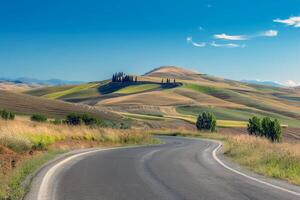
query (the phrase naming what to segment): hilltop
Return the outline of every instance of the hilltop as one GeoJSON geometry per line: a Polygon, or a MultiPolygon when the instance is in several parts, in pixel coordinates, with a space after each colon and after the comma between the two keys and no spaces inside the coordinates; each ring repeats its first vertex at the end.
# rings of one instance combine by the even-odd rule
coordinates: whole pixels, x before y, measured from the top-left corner
{"type": "Polygon", "coordinates": [[[186,69],[181,67],[171,66],[163,66],[154,69],[144,74],[144,76],[157,77],[165,77],[183,79],[189,80],[195,78],[199,78],[198,73],[191,70],[186,69]]]}

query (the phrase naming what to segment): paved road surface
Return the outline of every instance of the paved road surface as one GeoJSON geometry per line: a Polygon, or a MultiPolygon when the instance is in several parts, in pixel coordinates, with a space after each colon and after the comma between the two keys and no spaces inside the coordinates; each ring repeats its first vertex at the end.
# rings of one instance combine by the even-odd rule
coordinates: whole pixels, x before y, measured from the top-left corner
{"type": "Polygon", "coordinates": [[[212,152],[219,145],[213,141],[187,139],[171,137],[162,137],[167,144],[149,147],[127,148],[96,152],[84,155],[69,161],[53,168],[53,165],[41,171],[33,183],[33,187],[27,198],[31,200],[37,199],[42,200],[150,200],[214,200],[218,199],[223,200],[283,200],[300,199],[299,187],[292,186],[281,182],[271,180],[269,183],[277,185],[290,191],[295,191],[295,194],[263,184],[245,177],[225,168],[221,165],[213,158],[212,152]]]}

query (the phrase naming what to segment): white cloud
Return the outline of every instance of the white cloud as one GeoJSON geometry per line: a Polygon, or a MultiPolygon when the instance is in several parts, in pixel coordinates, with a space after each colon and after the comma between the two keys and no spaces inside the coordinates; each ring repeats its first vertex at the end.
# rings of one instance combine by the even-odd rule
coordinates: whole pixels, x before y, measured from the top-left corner
{"type": "Polygon", "coordinates": [[[219,39],[227,40],[238,41],[248,40],[259,37],[276,37],[278,35],[278,31],[276,30],[268,30],[257,34],[247,35],[229,35],[224,33],[220,34],[216,34],[215,33],[214,38],[219,39]]]}
{"type": "Polygon", "coordinates": [[[206,43],[205,42],[197,43],[193,41],[192,37],[188,37],[186,38],[187,42],[187,43],[191,44],[196,47],[205,47],[206,45],[206,43]]]}
{"type": "Polygon", "coordinates": [[[278,31],[276,30],[269,30],[267,31],[266,31],[260,34],[259,36],[266,37],[276,37],[278,35],[278,31]]]}
{"type": "Polygon", "coordinates": [[[298,83],[292,80],[289,80],[283,83],[282,84],[289,87],[295,87],[300,86],[300,83],[298,83]]]}
{"type": "Polygon", "coordinates": [[[239,41],[242,40],[248,40],[248,37],[244,35],[228,35],[224,33],[220,34],[216,34],[215,33],[214,38],[218,39],[229,40],[239,41]]]}
{"type": "Polygon", "coordinates": [[[300,27],[300,16],[296,16],[298,17],[291,17],[287,19],[281,20],[283,19],[277,19],[273,20],[274,22],[281,23],[285,24],[289,26],[300,27]]]}
{"type": "Polygon", "coordinates": [[[214,40],[211,44],[211,46],[215,47],[219,47],[234,48],[245,48],[246,46],[245,44],[241,44],[229,43],[224,44],[216,43],[214,40]]]}

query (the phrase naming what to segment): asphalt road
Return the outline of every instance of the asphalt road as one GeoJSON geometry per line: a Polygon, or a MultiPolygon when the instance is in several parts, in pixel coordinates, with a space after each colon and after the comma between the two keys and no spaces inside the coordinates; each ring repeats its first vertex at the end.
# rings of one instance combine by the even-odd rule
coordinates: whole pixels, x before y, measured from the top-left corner
{"type": "MultiPolygon", "coordinates": [[[[84,154],[66,161],[57,165],[53,164],[41,171],[33,183],[32,188],[26,199],[35,200],[111,200],[199,200],[214,200],[218,199],[223,200],[253,200],[257,199],[266,200],[283,200],[300,199],[299,187],[293,186],[279,181],[267,179],[263,179],[246,171],[241,172],[252,177],[249,178],[235,172],[223,166],[217,162],[213,155],[213,151],[217,148],[218,144],[212,141],[187,139],[171,137],[162,137],[167,144],[149,147],[127,148],[100,151],[84,154]],[[250,178],[255,176],[254,180],[250,178]]],[[[236,169],[234,165],[228,165],[231,167],[236,169]]]]}

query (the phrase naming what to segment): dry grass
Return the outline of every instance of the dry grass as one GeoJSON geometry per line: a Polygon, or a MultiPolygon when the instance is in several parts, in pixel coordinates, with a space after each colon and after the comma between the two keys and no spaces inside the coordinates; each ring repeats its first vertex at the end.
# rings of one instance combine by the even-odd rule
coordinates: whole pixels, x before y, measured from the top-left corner
{"type": "Polygon", "coordinates": [[[225,154],[231,158],[238,163],[251,169],[258,173],[266,175],[270,177],[284,179],[292,183],[300,185],[300,144],[298,143],[290,144],[292,143],[272,143],[266,139],[262,138],[245,135],[236,135],[236,136],[227,137],[225,149],[225,154]]]}
{"type": "Polygon", "coordinates": [[[0,120],[0,199],[4,199],[5,196],[11,199],[19,199],[24,193],[24,189],[21,184],[27,176],[48,160],[52,158],[60,152],[76,148],[82,148],[100,146],[113,146],[130,145],[151,144],[159,142],[149,134],[138,130],[125,130],[83,126],[56,125],[48,123],[42,123],[32,122],[22,118],[18,118],[14,121],[6,121],[0,120]],[[11,163],[14,162],[15,166],[11,163]]]}
{"type": "Polygon", "coordinates": [[[21,152],[32,149],[47,149],[48,146],[54,143],[59,141],[72,140],[84,140],[100,142],[107,142],[115,144],[121,144],[126,143],[139,144],[145,141],[145,139],[151,139],[151,135],[144,134],[136,130],[124,130],[104,128],[81,126],[56,125],[48,123],[44,123],[32,122],[24,120],[6,121],[0,120],[0,144],[16,152],[21,152]]]}

